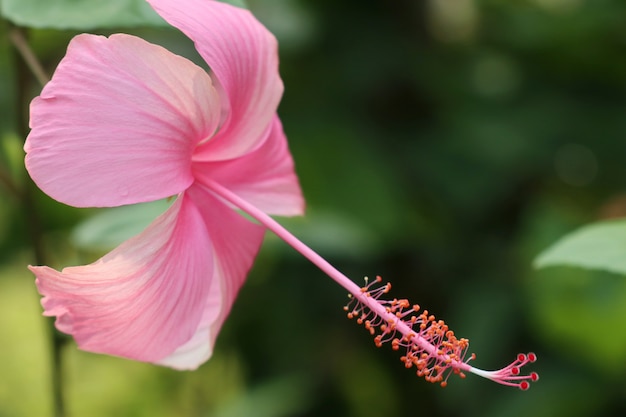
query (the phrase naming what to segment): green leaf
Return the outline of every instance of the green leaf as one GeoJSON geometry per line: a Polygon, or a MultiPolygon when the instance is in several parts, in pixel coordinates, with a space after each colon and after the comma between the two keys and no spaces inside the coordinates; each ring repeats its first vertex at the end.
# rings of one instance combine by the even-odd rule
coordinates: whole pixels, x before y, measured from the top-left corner
{"type": "Polygon", "coordinates": [[[550,350],[556,352],[582,368],[591,367],[611,378],[622,378],[626,371],[626,332],[620,330],[626,327],[626,280],[620,275],[602,271],[567,267],[559,267],[549,271],[537,272],[537,278],[528,288],[532,306],[529,310],[532,323],[533,334],[550,345],[550,350]]]}
{"type": "Polygon", "coordinates": [[[604,221],[588,225],[574,232],[567,235],[539,255],[535,260],[534,264],[536,268],[543,268],[549,266],[571,266],[608,271],[620,274],[626,274],[626,219],[604,221]]]}
{"type": "Polygon", "coordinates": [[[108,27],[148,26],[165,26],[166,24],[152,9],[146,1],[142,0],[37,0],[2,0],[2,14],[8,19],[19,25],[40,28],[71,29],[88,29],[108,27]]]}
{"type": "Polygon", "coordinates": [[[166,211],[171,202],[165,199],[153,202],[107,209],[103,209],[97,214],[78,225],[74,230],[72,236],[73,243],[76,247],[87,250],[109,250],[131,237],[137,235],[157,217],[166,211]]]}
{"type": "MultiPolygon", "coordinates": [[[[0,11],[4,17],[19,25],[38,28],[71,29],[84,30],[98,28],[149,26],[167,26],[166,22],[155,12],[145,0],[0,0],[0,11]]],[[[230,0],[224,2],[245,8],[245,0],[230,0]]]]}
{"type": "MultiPolygon", "coordinates": [[[[293,233],[300,237],[323,256],[335,256],[350,257],[354,259],[368,258],[374,256],[384,248],[377,244],[375,236],[359,222],[339,212],[334,212],[327,210],[308,209],[305,217],[281,218],[280,223],[293,233]]],[[[285,249],[284,243],[275,234],[268,234],[265,243],[266,249],[285,249]]]]}
{"type": "Polygon", "coordinates": [[[245,0],[217,0],[225,3],[226,3],[242,8],[248,9],[247,1],[245,0]]]}

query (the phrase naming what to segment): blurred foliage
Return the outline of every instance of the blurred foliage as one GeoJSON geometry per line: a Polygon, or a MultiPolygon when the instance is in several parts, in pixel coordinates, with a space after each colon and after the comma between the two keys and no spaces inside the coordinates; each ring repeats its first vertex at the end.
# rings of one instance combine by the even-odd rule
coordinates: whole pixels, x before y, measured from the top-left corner
{"type": "MultiPolygon", "coordinates": [[[[562,236],[588,222],[626,216],[626,116],[626,3],[621,0],[396,0],[248,0],[249,8],[277,34],[281,47],[281,71],[286,88],[280,111],[307,200],[309,217],[284,221],[296,234],[358,282],[362,276],[379,274],[394,283],[393,296],[408,297],[444,318],[459,336],[470,338],[476,366],[491,369],[507,364],[517,352],[535,350],[540,360],[532,367],[542,378],[529,392],[521,392],[470,376],[465,380],[451,379],[446,390],[426,383],[404,368],[391,348],[376,349],[368,333],[343,317],[344,292],[284,244],[269,237],[220,336],[214,357],[193,374],[78,352],[71,341],[64,350],[69,415],[110,416],[340,416],[377,417],[383,415],[465,416],[605,416],[626,414],[626,290],[623,276],[566,268],[532,269],[532,259],[562,236]]],[[[80,244],[96,237],[72,228],[98,212],[64,207],[36,191],[29,192],[33,206],[23,207],[18,197],[0,181],[0,327],[5,337],[0,352],[0,416],[45,415],[50,406],[45,332],[32,279],[23,266],[34,261],[30,236],[33,207],[37,210],[48,262],[55,267],[94,261],[103,249],[80,244]]],[[[26,184],[18,138],[24,139],[25,104],[39,91],[7,41],[8,24],[0,25],[0,171],[18,184],[26,184]]],[[[50,74],[66,49],[72,31],[28,30],[31,43],[50,74]]],[[[169,28],[124,29],[198,61],[190,42],[169,28]]]]}

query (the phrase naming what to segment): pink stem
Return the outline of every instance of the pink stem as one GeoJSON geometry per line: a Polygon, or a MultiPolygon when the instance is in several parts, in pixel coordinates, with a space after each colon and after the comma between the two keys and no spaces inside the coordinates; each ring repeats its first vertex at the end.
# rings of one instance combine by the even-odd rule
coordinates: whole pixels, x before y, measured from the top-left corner
{"type": "MultiPolygon", "coordinates": [[[[206,180],[202,183],[213,192],[251,216],[270,230],[310,261],[345,289],[353,296],[377,315],[387,322],[395,323],[396,329],[430,355],[437,357],[437,348],[419,336],[407,325],[393,314],[388,312],[385,307],[372,298],[364,295],[361,288],[327,261],[303,243],[277,222],[268,215],[230,191],[218,183],[211,180],[206,180]]],[[[461,361],[454,361],[453,367],[463,370],[470,370],[471,366],[461,361]]],[[[448,359],[444,356],[441,360],[448,359]]]]}

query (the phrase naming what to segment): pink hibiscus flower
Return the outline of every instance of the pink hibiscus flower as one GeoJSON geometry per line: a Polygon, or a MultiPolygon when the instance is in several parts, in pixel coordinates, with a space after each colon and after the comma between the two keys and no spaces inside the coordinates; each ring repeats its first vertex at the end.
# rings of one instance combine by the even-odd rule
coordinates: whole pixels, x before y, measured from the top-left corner
{"type": "Polygon", "coordinates": [[[284,134],[276,112],[284,88],[278,72],[277,41],[249,12],[220,2],[201,0],[149,0],[158,13],[194,41],[198,51],[211,68],[211,74],[187,60],[134,36],[119,34],[108,38],[84,34],[74,38],[51,80],[31,105],[31,132],[25,144],[27,169],[38,186],[55,200],[78,207],[108,207],[151,201],[177,195],[176,203],[145,230],[91,265],[67,268],[60,272],[47,267],[33,267],[46,315],[55,316],[58,330],[73,335],[81,349],[183,368],[195,368],[210,357],[214,341],[261,244],[265,228],[242,217],[211,190],[209,180],[220,184],[268,214],[297,215],[303,212],[304,203],[284,134]]]}
{"type": "Polygon", "coordinates": [[[65,268],[60,272],[45,266],[29,267],[35,273],[46,316],[56,316],[56,328],[73,336],[81,349],[184,369],[194,369],[210,357],[217,336],[261,244],[266,229],[271,230],[347,290],[351,296],[344,310],[373,335],[377,347],[389,342],[394,350],[403,350],[402,362],[427,380],[446,385],[449,375],[470,372],[506,385],[527,389],[538,374],[521,375],[521,367],[536,360],[535,354],[520,354],[513,363],[497,371],[485,371],[469,365],[468,339],[457,338],[445,323],[404,299],[386,299],[390,286],[378,278],[361,288],[283,228],[268,215],[301,215],[304,203],[287,144],[276,110],[283,90],[279,75],[276,40],[248,11],[210,0],[147,0],[164,19],[190,37],[211,69],[211,75],[187,60],[133,36],[115,35],[108,38],[82,34],[73,40],[52,79],[31,105],[31,132],[25,145],[27,170],[40,188],[56,200],[78,207],[107,207],[144,202],[176,196],[173,206],[143,231],[91,265],[65,268]],[[259,222],[254,223],[233,209],[241,210],[259,222]]]}

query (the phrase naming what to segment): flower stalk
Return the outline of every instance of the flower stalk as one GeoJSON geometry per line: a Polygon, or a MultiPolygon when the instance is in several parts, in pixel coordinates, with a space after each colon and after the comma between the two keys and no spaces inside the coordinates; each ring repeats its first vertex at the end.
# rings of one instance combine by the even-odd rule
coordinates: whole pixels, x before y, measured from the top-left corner
{"type": "Polygon", "coordinates": [[[203,184],[209,190],[252,217],[279,237],[349,292],[350,301],[344,308],[349,319],[355,319],[373,335],[377,348],[389,342],[394,350],[406,349],[401,359],[406,368],[416,368],[416,375],[445,387],[449,376],[455,374],[462,378],[466,377],[466,371],[504,385],[517,387],[523,390],[528,390],[530,383],[539,380],[538,374],[534,372],[523,376],[520,368],[537,360],[535,353],[519,354],[514,362],[497,371],[487,371],[471,366],[468,362],[476,358],[476,354],[467,355],[470,340],[463,338],[458,339],[443,320],[438,320],[426,310],[419,313],[421,309],[419,305],[411,305],[407,299],[397,299],[387,300],[383,297],[391,290],[391,283],[382,284],[382,278],[378,277],[370,283],[366,277],[366,285],[361,288],[318,254],[298,239],[272,218],[215,181],[205,180],[203,184]]]}

